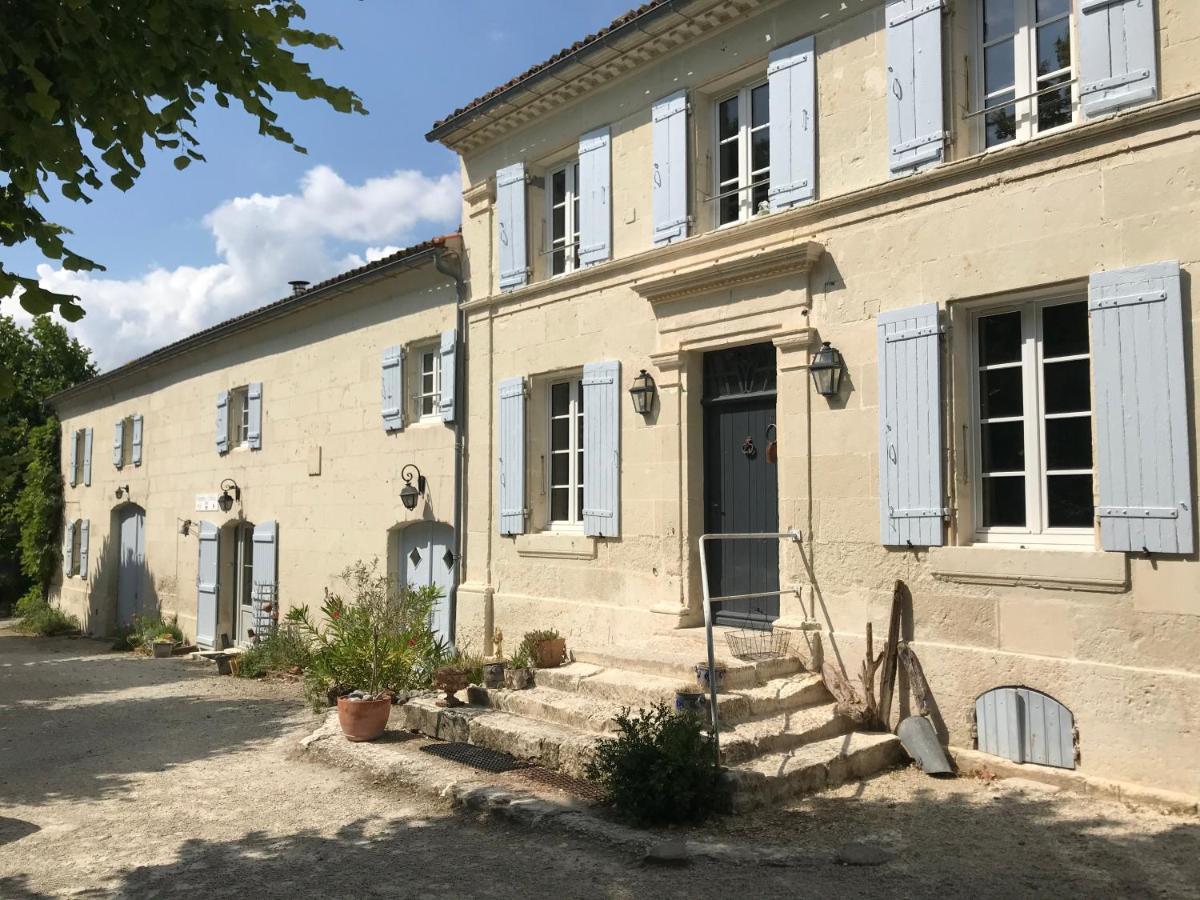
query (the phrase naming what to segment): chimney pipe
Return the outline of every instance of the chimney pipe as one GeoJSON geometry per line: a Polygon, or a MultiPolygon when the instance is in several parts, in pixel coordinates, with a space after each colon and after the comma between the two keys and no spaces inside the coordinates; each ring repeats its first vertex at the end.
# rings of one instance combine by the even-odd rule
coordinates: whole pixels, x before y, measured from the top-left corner
{"type": "Polygon", "coordinates": [[[311,283],[306,280],[293,280],[288,282],[292,289],[294,296],[304,293],[309,287],[311,283]]]}

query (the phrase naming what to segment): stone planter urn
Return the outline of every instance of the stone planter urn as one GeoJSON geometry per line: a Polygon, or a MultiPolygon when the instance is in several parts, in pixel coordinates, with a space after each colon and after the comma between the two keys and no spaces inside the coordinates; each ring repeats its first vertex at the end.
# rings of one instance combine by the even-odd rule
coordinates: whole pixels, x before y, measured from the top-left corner
{"type": "Polygon", "coordinates": [[[376,700],[341,697],[337,702],[339,724],[346,738],[351,741],[356,742],[376,740],[385,732],[392,704],[391,697],[376,700]]]}
{"type": "Polygon", "coordinates": [[[501,688],[505,685],[507,662],[500,659],[499,661],[487,662],[483,664],[483,674],[484,688],[493,689],[501,688]]]}
{"type": "Polygon", "coordinates": [[[434,687],[445,692],[445,697],[437,701],[438,706],[446,708],[453,708],[463,706],[463,702],[454,695],[468,686],[467,672],[463,669],[447,666],[438,670],[433,681],[434,687]]]}
{"type": "Polygon", "coordinates": [[[535,664],[539,668],[555,668],[561,665],[566,650],[566,639],[561,637],[541,641],[534,645],[535,664]]]}

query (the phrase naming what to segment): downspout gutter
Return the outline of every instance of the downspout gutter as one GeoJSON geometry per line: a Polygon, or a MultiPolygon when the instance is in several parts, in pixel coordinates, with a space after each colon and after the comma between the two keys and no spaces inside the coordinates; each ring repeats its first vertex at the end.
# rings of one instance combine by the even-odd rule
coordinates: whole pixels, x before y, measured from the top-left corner
{"type": "Polygon", "coordinates": [[[448,599],[450,641],[452,645],[456,642],[457,614],[457,591],[462,579],[462,562],[465,545],[463,526],[464,511],[465,451],[467,408],[467,375],[465,290],[461,267],[461,257],[456,253],[449,253],[441,246],[433,248],[435,269],[454,281],[456,296],[455,359],[454,388],[455,392],[454,429],[454,465],[453,524],[455,548],[455,581],[451,595],[448,599]]]}

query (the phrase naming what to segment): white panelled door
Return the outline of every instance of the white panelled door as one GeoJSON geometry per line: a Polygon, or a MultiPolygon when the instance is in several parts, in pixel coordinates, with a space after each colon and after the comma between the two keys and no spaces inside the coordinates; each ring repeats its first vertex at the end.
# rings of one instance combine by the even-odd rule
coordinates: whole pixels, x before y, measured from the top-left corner
{"type": "Polygon", "coordinates": [[[414,588],[420,588],[432,585],[440,589],[441,595],[432,617],[433,628],[440,638],[448,642],[452,641],[451,601],[456,584],[457,561],[454,555],[454,529],[446,523],[421,521],[400,529],[397,534],[398,570],[402,583],[414,588]]]}

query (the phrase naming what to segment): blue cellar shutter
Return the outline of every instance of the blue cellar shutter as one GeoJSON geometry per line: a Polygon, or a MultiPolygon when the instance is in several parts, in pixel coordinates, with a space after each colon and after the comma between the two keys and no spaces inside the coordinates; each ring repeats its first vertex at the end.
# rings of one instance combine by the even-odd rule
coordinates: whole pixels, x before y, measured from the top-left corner
{"type": "Polygon", "coordinates": [[[201,647],[211,648],[215,646],[218,617],[218,562],[219,532],[216,526],[209,522],[201,521],[198,526],[199,550],[197,577],[197,642],[201,647]]]}
{"type": "Polygon", "coordinates": [[[655,245],[672,242],[686,237],[689,223],[687,198],[688,160],[687,131],[687,91],[679,91],[656,102],[652,109],[653,170],[652,177],[653,239],[655,245]]]}
{"type": "Polygon", "coordinates": [[[78,522],[79,534],[79,554],[78,575],[82,578],[86,579],[88,575],[90,520],[83,519],[78,522]]]}
{"type": "Polygon", "coordinates": [[[620,429],[620,364],[617,360],[585,364],[583,375],[584,439],[583,520],[585,533],[592,536],[613,537],[619,535],[620,429]]]}
{"type": "Polygon", "coordinates": [[[403,430],[405,424],[403,383],[404,351],[399,345],[383,349],[381,367],[381,416],[383,428],[387,432],[403,430]]]}
{"type": "Polygon", "coordinates": [[[888,114],[890,155],[889,170],[893,175],[912,173],[944,159],[945,132],[943,102],[942,43],[942,18],[943,0],[890,0],[885,7],[888,75],[888,114]]]}
{"type": "Polygon", "coordinates": [[[84,469],[83,478],[85,486],[90,486],[92,477],[93,430],[92,427],[85,430],[84,447],[84,456],[83,465],[84,469]]]}
{"type": "Polygon", "coordinates": [[[943,544],[943,521],[948,513],[943,485],[940,368],[940,330],[937,304],[927,304],[879,314],[877,321],[880,452],[881,543],[888,546],[939,546],[943,544]]]}
{"type": "Polygon", "coordinates": [[[131,457],[133,465],[138,466],[142,465],[143,431],[143,417],[135,414],[132,418],[132,444],[131,457]]]}
{"type": "Polygon", "coordinates": [[[1079,13],[1080,95],[1084,117],[1091,119],[1154,100],[1158,96],[1156,42],[1153,0],[1080,0],[1079,13]]]}
{"type": "Polygon", "coordinates": [[[124,420],[122,419],[115,422],[112,454],[113,464],[117,469],[121,469],[123,465],[124,435],[124,420]]]}
{"type": "Polygon", "coordinates": [[[78,448],[78,440],[79,430],[75,430],[70,433],[69,448],[69,469],[68,473],[69,483],[72,488],[77,484],[78,448]]]}
{"type": "Polygon", "coordinates": [[[580,237],[579,260],[582,265],[589,265],[605,261],[611,257],[611,140],[609,127],[605,126],[583,135],[579,143],[579,175],[580,237]]]}
{"type": "Polygon", "coordinates": [[[500,526],[500,535],[512,535],[524,533],[527,511],[525,505],[525,425],[526,390],[524,377],[517,377],[501,381],[499,385],[499,423],[498,462],[500,526]]]}
{"type": "Polygon", "coordinates": [[[524,163],[517,163],[499,170],[496,175],[497,236],[499,271],[499,285],[501,290],[510,290],[525,284],[528,277],[528,269],[526,245],[526,175],[524,163]]]}
{"type": "Polygon", "coordinates": [[[263,388],[262,383],[255,382],[248,385],[247,393],[248,413],[248,430],[247,435],[249,447],[254,450],[262,449],[262,430],[263,408],[262,404],[263,388]]]}
{"type": "Polygon", "coordinates": [[[229,403],[230,395],[229,391],[221,391],[218,396],[215,425],[216,445],[219,453],[223,454],[228,452],[230,448],[229,437],[229,403]]]}
{"type": "Polygon", "coordinates": [[[455,328],[442,332],[440,344],[440,384],[439,407],[443,422],[452,424],[455,420],[456,408],[456,350],[457,340],[455,328]]]}
{"type": "Polygon", "coordinates": [[[768,62],[770,120],[770,148],[771,186],[769,196],[772,210],[782,209],[815,198],[816,141],[815,39],[810,36],[771,51],[768,62]]]}
{"type": "Polygon", "coordinates": [[[1076,768],[1074,722],[1073,715],[1067,708],[1049,695],[1025,687],[1000,687],[988,691],[978,697],[975,704],[977,746],[980,751],[1019,763],[1030,763],[1070,769],[1076,768]]]}
{"type": "Polygon", "coordinates": [[[1098,513],[1104,550],[1190,554],[1194,551],[1192,469],[1188,437],[1188,405],[1180,263],[1165,262],[1091,275],[1089,287],[1097,456],[1100,502],[1098,513]]]}

